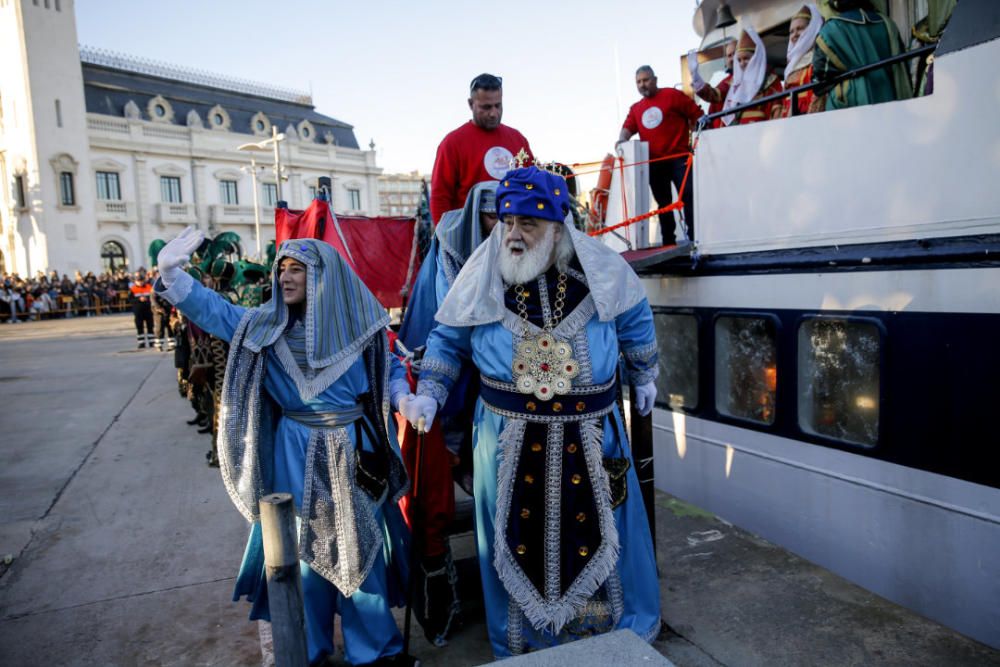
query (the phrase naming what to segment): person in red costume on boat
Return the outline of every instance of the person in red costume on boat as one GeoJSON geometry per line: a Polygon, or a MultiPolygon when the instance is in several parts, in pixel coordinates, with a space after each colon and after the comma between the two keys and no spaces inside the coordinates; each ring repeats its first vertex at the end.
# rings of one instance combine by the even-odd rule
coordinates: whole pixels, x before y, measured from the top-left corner
{"type": "MultiPolygon", "coordinates": [[[[737,107],[782,92],[781,79],[768,67],[766,50],[762,40],[750,24],[745,24],[737,43],[733,79],[723,106],[723,110],[737,107]]],[[[724,125],[743,125],[777,118],[781,116],[782,106],[780,100],[776,100],[721,117],[724,125]]]]}
{"type": "Polygon", "coordinates": [[[470,85],[469,107],[472,112],[472,119],[446,135],[438,146],[431,181],[430,209],[433,222],[437,224],[445,212],[463,207],[468,193],[475,184],[483,181],[498,180],[510,169],[516,156],[524,166],[532,164],[533,156],[527,139],[517,130],[502,124],[502,78],[484,73],[474,78],[470,85]]]}
{"type": "MultiPolygon", "coordinates": [[[[736,47],[736,40],[731,38],[725,43],[724,50],[726,76],[715,86],[708,84],[701,76],[698,70],[697,52],[693,50],[688,52],[687,60],[692,82],[692,87],[699,98],[709,103],[708,115],[721,111],[731,85],[733,76],[733,65],[736,47]]],[[[715,129],[722,126],[721,120],[717,118],[711,122],[710,127],[715,129]]]]}
{"type": "MultiPolygon", "coordinates": [[[[644,65],[636,70],[636,87],[643,99],[632,105],[625,120],[616,145],[628,140],[638,132],[640,140],[649,143],[649,185],[660,209],[673,201],[671,182],[680,193],[685,175],[692,127],[703,114],[695,102],[683,92],[670,88],[658,89],[656,75],[650,66],[644,65]]],[[[688,176],[682,195],[684,214],[689,239],[693,239],[693,174],[688,176]]],[[[676,244],[675,225],[672,211],[659,214],[662,243],[667,246],[676,244]]]]}
{"type": "MultiPolygon", "coordinates": [[[[813,3],[806,3],[793,17],[790,23],[784,86],[787,90],[812,83],[812,65],[814,44],[823,24],[822,16],[818,7],[813,3]]],[[[797,95],[796,114],[803,114],[823,110],[820,108],[812,110],[814,95],[811,90],[797,95]]],[[[791,113],[791,96],[783,98],[782,117],[789,117],[791,113]]]]}

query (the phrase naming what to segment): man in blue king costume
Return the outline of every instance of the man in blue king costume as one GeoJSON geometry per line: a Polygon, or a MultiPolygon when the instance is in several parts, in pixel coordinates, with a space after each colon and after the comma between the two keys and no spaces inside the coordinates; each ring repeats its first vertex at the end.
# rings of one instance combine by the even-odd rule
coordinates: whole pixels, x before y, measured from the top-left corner
{"type": "Polygon", "coordinates": [[[412,424],[422,416],[429,424],[447,399],[463,362],[471,361],[481,374],[481,395],[474,412],[474,475],[477,541],[490,641],[497,657],[520,654],[610,630],[629,628],[650,642],[660,629],[659,588],[653,547],[621,415],[616,404],[616,369],[623,356],[639,413],[649,414],[656,395],[657,351],[651,311],[637,276],[618,254],[564,222],[570,210],[566,184],[562,177],[530,167],[510,171],[500,182],[495,199],[501,222],[465,263],[435,316],[438,323],[430,334],[416,396],[400,402],[400,409],[412,424]]]}
{"type": "Polygon", "coordinates": [[[292,494],[299,521],[299,549],[310,664],[321,664],[333,655],[334,616],[340,614],[347,660],[352,664],[413,665],[413,659],[402,654],[402,638],[391,613],[391,605],[400,604],[405,575],[405,529],[396,503],[408,488],[406,474],[387,421],[388,401],[385,391],[389,369],[385,328],[389,318],[382,307],[331,245],[310,238],[283,242],[274,263],[272,299],[255,309],[234,305],[196,282],[180,268],[201,242],[201,233],[189,228],[162,249],[158,261],[162,278],[156,290],[198,326],[231,344],[222,392],[218,446],[222,477],[231,499],[251,525],[250,537],[236,584],[234,600],[245,595],[252,604],[251,619],[269,619],[258,502],[262,496],[276,491],[292,494]]]}

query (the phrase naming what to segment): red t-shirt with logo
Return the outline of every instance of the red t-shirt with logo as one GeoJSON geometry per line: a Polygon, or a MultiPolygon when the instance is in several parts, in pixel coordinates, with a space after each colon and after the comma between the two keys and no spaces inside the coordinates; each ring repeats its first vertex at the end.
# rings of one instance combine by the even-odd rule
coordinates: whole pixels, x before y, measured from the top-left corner
{"type": "Polygon", "coordinates": [[[662,88],[651,98],[644,97],[630,108],[623,127],[633,133],[638,133],[641,140],[648,142],[650,159],[688,151],[689,146],[689,126],[700,118],[703,114],[700,108],[692,99],[682,92],[671,88],[662,88]]]}
{"type": "Polygon", "coordinates": [[[432,220],[436,224],[445,212],[463,207],[468,193],[476,183],[489,180],[499,180],[509,169],[510,162],[522,149],[533,159],[528,141],[520,132],[502,124],[493,130],[484,130],[471,120],[445,136],[438,148],[432,174],[430,205],[432,220]]]}

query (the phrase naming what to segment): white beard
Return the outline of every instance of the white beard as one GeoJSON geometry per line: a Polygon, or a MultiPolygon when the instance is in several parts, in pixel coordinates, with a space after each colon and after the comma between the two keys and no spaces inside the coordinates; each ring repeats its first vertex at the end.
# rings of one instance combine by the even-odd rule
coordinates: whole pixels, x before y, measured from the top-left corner
{"type": "Polygon", "coordinates": [[[553,258],[553,249],[555,245],[555,225],[549,224],[544,235],[532,249],[525,249],[525,244],[521,241],[513,241],[509,246],[504,237],[501,242],[501,251],[499,257],[499,270],[504,281],[511,285],[528,283],[536,278],[549,268],[553,258]],[[525,251],[517,257],[511,253],[512,248],[521,248],[525,251]]]}

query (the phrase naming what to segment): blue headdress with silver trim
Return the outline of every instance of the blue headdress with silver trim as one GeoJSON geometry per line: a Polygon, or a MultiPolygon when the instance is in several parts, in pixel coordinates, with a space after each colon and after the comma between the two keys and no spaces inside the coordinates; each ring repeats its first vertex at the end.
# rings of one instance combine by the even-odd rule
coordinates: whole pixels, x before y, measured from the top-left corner
{"type": "Polygon", "coordinates": [[[306,336],[306,360],[310,368],[319,370],[355,357],[370,337],[388,325],[389,317],[385,309],[335,249],[324,241],[313,239],[290,239],[281,244],[272,269],[272,299],[258,307],[248,325],[243,344],[255,352],[274,344],[288,326],[289,312],[278,283],[281,259],[288,257],[302,263],[307,269],[306,299],[304,317],[306,336]]]}

